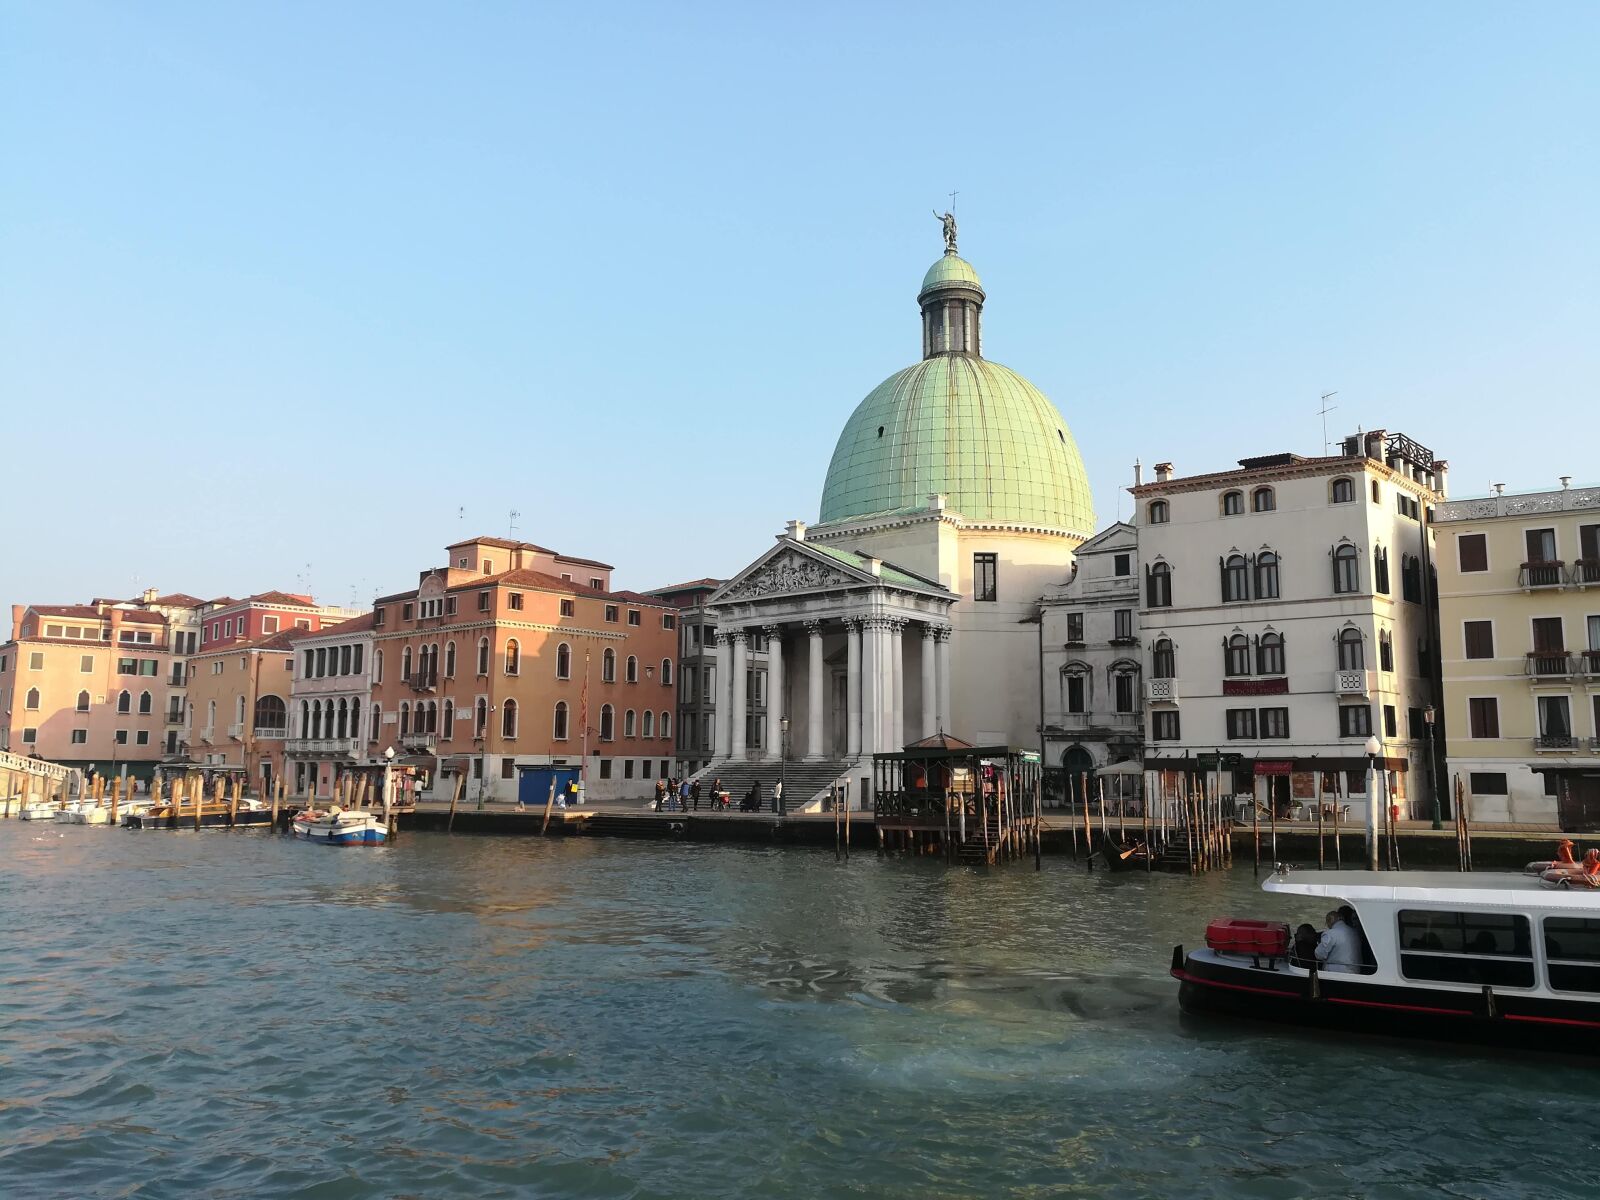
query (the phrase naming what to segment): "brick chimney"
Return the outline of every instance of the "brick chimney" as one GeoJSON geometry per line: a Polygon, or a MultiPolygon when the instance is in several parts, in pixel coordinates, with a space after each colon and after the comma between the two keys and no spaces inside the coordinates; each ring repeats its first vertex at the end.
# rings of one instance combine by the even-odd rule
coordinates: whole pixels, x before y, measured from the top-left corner
{"type": "Polygon", "coordinates": [[[11,640],[16,641],[21,637],[21,626],[26,609],[26,605],[15,604],[11,606],[12,622],[11,640]]]}
{"type": "Polygon", "coordinates": [[[1165,483],[1170,481],[1173,475],[1174,467],[1173,462],[1161,462],[1154,465],[1155,479],[1157,483],[1165,483]]]}

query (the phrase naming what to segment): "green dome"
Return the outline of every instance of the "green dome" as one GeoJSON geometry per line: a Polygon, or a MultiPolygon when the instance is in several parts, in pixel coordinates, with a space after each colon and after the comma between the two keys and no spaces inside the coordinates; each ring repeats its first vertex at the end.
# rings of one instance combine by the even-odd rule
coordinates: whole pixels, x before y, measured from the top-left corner
{"type": "Polygon", "coordinates": [[[952,285],[966,285],[982,293],[983,289],[977,273],[970,263],[951,252],[947,253],[930,268],[924,278],[919,294],[920,298],[936,288],[952,285]]]}
{"type": "MultiPolygon", "coordinates": [[[[935,354],[885,380],[861,402],[847,422],[832,457],[821,501],[820,521],[827,523],[871,514],[924,509],[930,494],[943,493],[950,509],[973,521],[994,521],[1057,529],[1087,537],[1096,531],[1092,503],[1081,456],[1061,414],[1044,395],[1014,371],[971,354],[935,354]]],[[[940,271],[961,270],[973,284],[977,275],[965,261],[950,255],[929,272],[924,292],[940,271]]]]}

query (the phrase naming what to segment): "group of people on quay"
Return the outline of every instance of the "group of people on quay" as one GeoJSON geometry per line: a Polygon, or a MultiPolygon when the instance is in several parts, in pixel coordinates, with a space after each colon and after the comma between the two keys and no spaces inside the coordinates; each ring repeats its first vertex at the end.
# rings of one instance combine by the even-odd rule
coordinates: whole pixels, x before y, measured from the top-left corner
{"type": "MultiPolygon", "coordinates": [[[[701,810],[702,790],[700,781],[669,777],[656,780],[653,810],[657,812],[688,812],[701,810]]],[[[772,813],[781,813],[783,809],[783,784],[781,780],[773,784],[769,790],[764,790],[758,778],[739,801],[739,811],[743,813],[755,813],[763,811],[769,801],[772,813]]],[[[722,780],[719,776],[712,782],[707,798],[707,811],[726,811],[731,807],[732,797],[723,789],[722,780]]]]}

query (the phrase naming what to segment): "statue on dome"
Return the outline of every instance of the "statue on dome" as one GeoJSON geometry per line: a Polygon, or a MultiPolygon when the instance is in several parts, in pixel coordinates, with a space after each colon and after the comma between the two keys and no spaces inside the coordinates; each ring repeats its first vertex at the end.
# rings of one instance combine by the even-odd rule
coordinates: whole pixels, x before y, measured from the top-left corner
{"type": "Polygon", "coordinates": [[[946,253],[955,254],[957,250],[957,226],[956,221],[952,213],[947,211],[941,215],[934,209],[934,215],[942,224],[946,253]]]}

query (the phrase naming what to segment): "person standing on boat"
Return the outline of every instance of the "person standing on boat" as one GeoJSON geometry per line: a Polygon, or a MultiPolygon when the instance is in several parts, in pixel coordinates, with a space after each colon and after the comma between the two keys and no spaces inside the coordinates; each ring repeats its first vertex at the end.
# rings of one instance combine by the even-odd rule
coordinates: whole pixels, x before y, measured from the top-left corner
{"type": "Polygon", "coordinates": [[[1362,955],[1360,937],[1350,925],[1346,924],[1338,911],[1329,911],[1326,915],[1327,930],[1322,934],[1315,952],[1316,959],[1322,964],[1324,970],[1331,972],[1356,973],[1360,970],[1362,955]]]}

